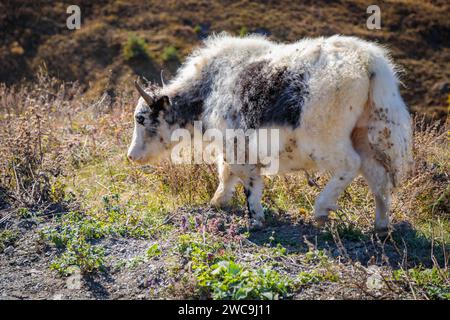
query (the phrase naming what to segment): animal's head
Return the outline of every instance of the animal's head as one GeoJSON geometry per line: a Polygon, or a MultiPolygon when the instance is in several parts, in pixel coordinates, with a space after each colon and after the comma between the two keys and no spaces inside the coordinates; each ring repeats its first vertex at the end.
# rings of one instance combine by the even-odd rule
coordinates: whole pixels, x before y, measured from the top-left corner
{"type": "Polygon", "coordinates": [[[128,157],[131,161],[139,163],[155,162],[167,153],[169,149],[170,137],[169,125],[166,120],[165,116],[170,106],[170,101],[168,96],[161,94],[161,88],[153,85],[146,89],[141,86],[138,81],[135,81],[135,85],[140,95],[134,114],[134,130],[132,140],[128,150],[128,157]]]}

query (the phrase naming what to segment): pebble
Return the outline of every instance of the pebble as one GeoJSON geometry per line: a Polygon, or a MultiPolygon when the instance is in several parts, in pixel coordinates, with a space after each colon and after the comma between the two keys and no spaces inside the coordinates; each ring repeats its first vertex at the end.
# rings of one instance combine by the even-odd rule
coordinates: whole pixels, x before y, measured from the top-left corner
{"type": "Polygon", "coordinates": [[[142,300],[146,299],[145,298],[145,294],[139,294],[138,296],[137,294],[137,299],[142,300]]]}
{"type": "Polygon", "coordinates": [[[53,295],[52,300],[63,300],[63,295],[59,293],[53,295]]]}
{"type": "Polygon", "coordinates": [[[14,247],[12,246],[8,246],[8,247],[4,249],[4,254],[9,255],[12,253],[13,253],[14,249],[14,247]]]}

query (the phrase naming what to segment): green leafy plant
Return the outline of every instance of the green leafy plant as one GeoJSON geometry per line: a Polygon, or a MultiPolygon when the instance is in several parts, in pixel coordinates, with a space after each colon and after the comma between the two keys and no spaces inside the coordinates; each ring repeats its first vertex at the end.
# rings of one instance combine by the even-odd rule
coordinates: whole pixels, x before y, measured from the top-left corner
{"type": "Polygon", "coordinates": [[[79,238],[90,240],[102,238],[108,231],[107,227],[102,222],[91,217],[87,217],[77,212],[70,212],[61,219],[61,225],[56,228],[51,227],[43,228],[40,232],[41,238],[50,242],[60,248],[66,247],[72,242],[79,238]]]}
{"type": "Polygon", "coordinates": [[[102,270],[104,267],[104,253],[103,248],[89,244],[85,239],[81,238],[74,241],[69,242],[64,253],[53,261],[50,267],[64,275],[69,275],[76,269],[73,267],[78,267],[82,273],[88,273],[97,270],[102,270]]]}
{"type": "Polygon", "coordinates": [[[435,268],[437,267],[429,268],[418,267],[407,270],[400,269],[393,271],[394,279],[398,281],[405,281],[424,290],[428,297],[432,299],[446,300],[450,300],[450,275],[448,270],[435,268]]]}
{"type": "Polygon", "coordinates": [[[34,215],[33,214],[28,208],[22,207],[20,208],[18,208],[17,213],[19,217],[23,219],[30,218],[34,215]]]}
{"type": "MultiPolygon", "coordinates": [[[[200,235],[196,234],[188,234],[180,237],[179,244],[179,251],[191,261],[191,267],[196,277],[198,287],[205,294],[215,299],[258,299],[262,300],[287,298],[289,295],[290,289],[293,283],[285,276],[267,266],[260,268],[255,268],[234,262],[234,257],[225,251],[222,244],[212,241],[211,245],[208,242],[202,241],[200,235]]],[[[283,250],[277,247],[277,250],[283,250]]]]}
{"type": "Polygon", "coordinates": [[[269,268],[262,268],[252,269],[236,263],[231,260],[222,260],[205,269],[197,275],[198,284],[205,289],[210,290],[213,299],[250,299],[271,300],[283,298],[288,296],[292,284],[290,280],[276,271],[269,268]]]}
{"type": "Polygon", "coordinates": [[[329,241],[333,240],[333,233],[337,233],[340,238],[351,241],[358,241],[365,240],[367,237],[362,231],[353,224],[344,223],[340,223],[333,227],[328,227],[326,231],[321,235],[321,240],[329,241]]]}
{"type": "Polygon", "coordinates": [[[154,243],[156,244],[151,245],[147,251],[146,253],[149,258],[157,256],[162,254],[162,252],[160,248],[158,243],[154,243]]]}
{"type": "MultiPolygon", "coordinates": [[[[66,275],[70,274],[75,266],[85,273],[103,269],[104,260],[103,251],[101,247],[91,244],[92,240],[101,239],[108,235],[123,236],[129,236],[139,238],[148,235],[137,219],[136,221],[129,212],[129,208],[120,204],[120,198],[118,194],[102,197],[103,207],[98,215],[86,215],[79,212],[70,212],[61,217],[58,227],[50,227],[44,228],[40,231],[40,235],[43,240],[47,241],[64,250],[64,252],[52,262],[51,268],[58,271],[62,274],[66,275]]],[[[152,246],[150,253],[157,255],[159,248],[156,243],[156,247],[152,246]]]]}

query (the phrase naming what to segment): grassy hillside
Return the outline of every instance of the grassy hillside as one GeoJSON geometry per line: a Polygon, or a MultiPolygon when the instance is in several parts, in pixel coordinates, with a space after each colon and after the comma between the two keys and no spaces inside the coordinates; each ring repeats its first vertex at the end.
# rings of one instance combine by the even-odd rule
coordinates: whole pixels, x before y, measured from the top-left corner
{"type": "Polygon", "coordinates": [[[18,90],[0,86],[1,121],[0,198],[0,296],[20,298],[163,298],[348,299],[450,299],[450,283],[448,261],[450,245],[449,210],[449,161],[448,134],[440,123],[431,125],[417,117],[414,144],[416,174],[399,189],[393,207],[393,223],[395,230],[387,239],[380,239],[373,233],[374,203],[361,177],[355,180],[339,201],[340,210],[332,213],[332,222],[323,229],[316,228],[312,220],[313,201],[327,180],[326,176],[315,177],[319,188],[309,186],[303,174],[266,179],[263,201],[268,224],[263,230],[250,232],[246,227],[244,190],[238,189],[231,212],[218,211],[207,206],[218,182],[213,166],[174,166],[165,162],[156,167],[131,165],[126,158],[125,152],[130,139],[132,124],[130,117],[137,96],[135,92],[122,93],[112,110],[105,99],[95,102],[86,100],[77,87],[40,75],[39,81],[18,90]]]}
{"type": "Polygon", "coordinates": [[[0,85],[0,274],[0,298],[28,298],[149,299],[153,298],[280,299],[450,299],[449,255],[450,251],[450,156],[447,108],[448,82],[448,6],[445,1],[387,1],[382,4],[382,30],[374,31],[365,30],[366,4],[362,1],[302,1],[237,1],[110,1],[79,1],[83,14],[82,29],[74,32],[65,29],[66,3],[3,1],[0,5],[0,80],[7,83],[0,85]],[[362,178],[356,179],[339,200],[340,209],[332,214],[330,223],[324,228],[316,228],[312,218],[314,199],[329,177],[314,176],[315,183],[308,182],[302,173],[265,179],[264,203],[267,226],[259,231],[248,231],[243,190],[239,188],[228,212],[209,208],[208,203],[218,183],[213,165],[174,166],[166,162],[156,166],[135,166],[128,161],[125,153],[131,137],[133,109],[138,96],[130,83],[137,73],[158,81],[161,67],[173,74],[188,52],[208,34],[222,29],[232,33],[260,32],[280,41],[292,41],[301,37],[339,33],[357,35],[390,45],[397,62],[405,68],[403,94],[411,107],[439,116],[440,120],[432,121],[419,112],[415,117],[414,141],[415,173],[396,193],[392,212],[394,230],[390,236],[381,239],[373,233],[374,203],[362,178]]]}
{"type": "Polygon", "coordinates": [[[95,1],[20,1],[3,1],[0,6],[0,82],[14,83],[25,77],[32,80],[40,66],[45,64],[50,74],[66,81],[77,81],[93,96],[101,94],[105,90],[112,96],[129,84],[136,73],[158,82],[161,67],[166,70],[166,75],[173,73],[184,58],[205,36],[215,32],[227,31],[234,34],[253,32],[265,34],[277,41],[294,41],[303,37],[326,36],[336,34],[353,35],[380,42],[390,48],[396,61],[405,71],[402,77],[405,86],[401,91],[408,105],[414,110],[425,111],[435,116],[445,117],[449,92],[450,24],[448,18],[450,7],[447,1],[424,1],[420,0],[384,1],[380,4],[382,24],[381,30],[367,30],[366,25],[366,8],[371,2],[359,0],[341,1],[199,1],[195,0],[179,1],[172,0],[132,1],[107,0],[95,1]],[[70,32],[65,25],[67,5],[76,3],[80,6],[82,13],[82,26],[80,30],[70,32]],[[148,55],[127,59],[124,51],[127,43],[131,37],[138,37],[145,41],[148,55]]]}

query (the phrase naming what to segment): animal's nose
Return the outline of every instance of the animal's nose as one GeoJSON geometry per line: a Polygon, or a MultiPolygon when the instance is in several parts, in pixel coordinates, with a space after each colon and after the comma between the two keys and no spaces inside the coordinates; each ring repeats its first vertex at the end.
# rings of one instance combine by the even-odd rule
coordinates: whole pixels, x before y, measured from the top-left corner
{"type": "Polygon", "coordinates": [[[130,161],[133,161],[134,159],[134,157],[132,155],[128,154],[127,156],[130,161]]]}

